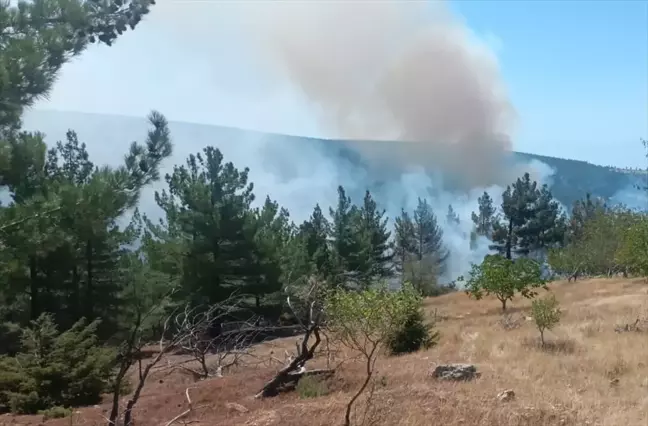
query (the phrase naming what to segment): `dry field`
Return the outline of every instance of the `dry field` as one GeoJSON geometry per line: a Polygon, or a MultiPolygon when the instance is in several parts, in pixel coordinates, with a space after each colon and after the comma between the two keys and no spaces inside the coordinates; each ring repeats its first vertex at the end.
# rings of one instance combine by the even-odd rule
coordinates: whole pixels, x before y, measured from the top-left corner
{"type": "MultiPolygon", "coordinates": [[[[426,309],[430,316],[437,316],[441,339],[438,346],[427,351],[401,357],[381,358],[377,364],[376,385],[365,425],[443,425],[448,426],[569,425],[648,426],[648,332],[615,332],[615,326],[648,317],[648,286],[643,280],[598,279],[571,283],[559,282],[551,285],[564,310],[561,324],[547,335],[549,350],[540,350],[537,345],[538,334],[532,322],[528,320],[530,301],[517,299],[510,305],[508,319],[504,321],[497,300],[473,301],[462,292],[427,300],[426,309]],[[427,375],[435,363],[473,362],[482,376],[472,382],[452,383],[435,381],[427,375]],[[495,395],[506,389],[514,390],[517,398],[508,402],[499,401],[495,395]]],[[[328,385],[330,393],[322,397],[301,399],[296,392],[265,400],[256,400],[252,397],[279,366],[270,360],[270,354],[283,359],[284,349],[294,348],[294,339],[284,339],[255,348],[257,362],[223,377],[197,382],[179,372],[158,371],[149,381],[135,414],[136,426],[163,426],[186,409],[185,390],[189,387],[194,409],[191,415],[174,424],[252,426],[330,426],[342,423],[344,405],[363,379],[362,364],[350,361],[344,364],[328,385]]],[[[108,405],[78,409],[73,417],[43,422],[41,416],[0,416],[0,425],[105,425],[108,405]]],[[[313,366],[324,363],[320,358],[313,366]]]]}

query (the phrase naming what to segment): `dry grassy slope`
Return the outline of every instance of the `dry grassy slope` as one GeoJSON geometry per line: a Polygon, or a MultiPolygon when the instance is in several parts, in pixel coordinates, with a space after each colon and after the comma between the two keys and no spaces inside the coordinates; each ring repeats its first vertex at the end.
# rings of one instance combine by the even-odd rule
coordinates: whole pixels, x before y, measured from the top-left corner
{"type": "MultiPolygon", "coordinates": [[[[554,283],[551,287],[561,302],[565,312],[561,325],[547,335],[557,349],[552,353],[543,352],[531,345],[537,334],[532,322],[524,320],[530,304],[527,300],[515,300],[508,312],[522,319],[520,328],[506,331],[500,326],[501,314],[497,300],[472,301],[462,292],[427,300],[426,309],[432,316],[435,309],[442,335],[441,345],[428,351],[397,358],[383,358],[378,362],[380,385],[374,395],[375,417],[379,425],[550,425],[648,425],[648,333],[615,333],[615,324],[631,322],[648,314],[648,287],[643,280],[599,279],[569,284],[564,282],[554,283]],[[426,377],[430,366],[437,362],[474,362],[482,373],[481,379],[470,383],[438,383],[426,377]],[[496,401],[495,394],[506,389],[514,389],[517,399],[507,403],[496,401]]],[[[193,425],[283,425],[327,426],[339,424],[345,403],[362,378],[362,365],[350,363],[342,368],[338,377],[331,385],[332,393],[325,397],[301,400],[295,393],[259,402],[250,398],[275,369],[263,363],[221,378],[195,383],[178,372],[167,376],[159,371],[147,387],[136,416],[137,426],[162,425],[187,408],[183,392],[190,385],[194,406],[201,407],[190,419],[193,425]],[[235,402],[247,408],[245,413],[226,407],[227,402],[235,402]]],[[[102,417],[108,406],[80,409],[73,419],[49,420],[46,425],[104,425],[102,417]]],[[[288,339],[255,349],[260,360],[268,360],[271,349],[281,359],[284,348],[293,348],[294,341],[288,339]]],[[[0,417],[1,425],[41,425],[40,416],[22,417],[0,417]]]]}

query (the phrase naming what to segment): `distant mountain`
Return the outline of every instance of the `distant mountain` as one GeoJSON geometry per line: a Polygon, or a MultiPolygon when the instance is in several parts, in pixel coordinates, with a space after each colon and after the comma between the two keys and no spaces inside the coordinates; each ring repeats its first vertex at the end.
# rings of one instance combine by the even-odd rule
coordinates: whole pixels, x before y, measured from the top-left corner
{"type": "MultiPolygon", "coordinates": [[[[373,142],[326,140],[294,136],[273,134],[216,126],[176,122],[170,124],[175,146],[173,164],[183,163],[189,154],[197,152],[209,144],[221,148],[227,161],[233,161],[238,168],[261,163],[265,171],[284,181],[307,174],[309,168],[318,168],[321,164],[313,154],[325,157],[342,168],[349,166],[362,168],[363,160],[355,148],[364,143],[377,143],[373,142]]],[[[25,129],[43,131],[49,144],[64,139],[67,129],[73,129],[78,133],[80,140],[87,143],[91,156],[96,161],[111,164],[119,162],[133,140],[143,141],[148,127],[145,119],[124,116],[33,110],[24,115],[25,129]]],[[[526,163],[536,160],[546,164],[555,171],[551,188],[554,195],[563,205],[568,206],[589,192],[593,195],[607,200],[624,201],[620,194],[632,194],[633,188],[645,174],[637,171],[599,166],[587,162],[516,152],[513,159],[526,163]]],[[[403,149],[403,144],[381,142],[399,149],[403,149]]],[[[386,177],[378,175],[371,179],[378,184],[386,177]]]]}

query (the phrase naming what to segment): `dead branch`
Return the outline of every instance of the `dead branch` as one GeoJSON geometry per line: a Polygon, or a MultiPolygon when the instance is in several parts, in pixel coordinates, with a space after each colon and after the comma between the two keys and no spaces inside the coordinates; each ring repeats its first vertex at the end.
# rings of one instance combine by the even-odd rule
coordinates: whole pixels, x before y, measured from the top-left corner
{"type": "Polygon", "coordinates": [[[305,307],[305,321],[302,321],[302,315],[299,315],[292,302],[290,296],[287,297],[287,303],[302,328],[304,335],[301,341],[301,345],[296,341],[296,352],[294,356],[289,358],[287,364],[268,382],[264,386],[255,396],[257,398],[267,397],[277,395],[280,391],[294,386],[303,376],[314,374],[331,376],[335,371],[330,369],[320,370],[306,371],[305,364],[314,357],[316,351],[321,342],[321,323],[323,314],[321,305],[317,299],[317,282],[311,279],[311,286],[303,299],[305,307]]]}
{"type": "Polygon", "coordinates": [[[212,369],[208,364],[215,364],[216,375],[222,375],[222,371],[239,365],[244,357],[250,354],[248,349],[255,340],[260,332],[256,324],[260,320],[256,317],[242,323],[242,326],[237,330],[219,333],[215,338],[211,336],[213,330],[221,325],[223,319],[234,311],[240,309],[242,298],[232,298],[225,304],[215,305],[207,308],[201,307],[187,308],[175,317],[175,327],[183,337],[178,343],[178,347],[182,352],[190,355],[198,364],[201,369],[197,370],[185,365],[178,367],[189,372],[198,379],[205,379],[213,376],[212,369]]]}
{"type": "MultiPolygon", "coordinates": [[[[114,385],[112,407],[108,426],[116,426],[119,415],[119,391],[123,380],[128,370],[137,362],[139,368],[138,383],[134,393],[127,402],[123,416],[123,426],[133,426],[133,408],[139,399],[148,377],[151,372],[167,354],[195,336],[199,335],[200,327],[204,326],[204,320],[200,319],[196,322],[191,323],[187,322],[184,327],[177,327],[179,316],[176,309],[167,316],[163,324],[161,337],[158,343],[158,351],[155,357],[144,366],[142,362],[141,353],[144,345],[142,341],[142,331],[145,316],[138,313],[136,320],[128,340],[123,345],[119,360],[119,370],[114,385]],[[169,339],[165,341],[165,336],[171,334],[169,339]],[[170,327],[175,323],[176,327],[170,327]]],[[[229,303],[233,297],[219,305],[212,307],[213,311],[227,311],[233,306],[229,303]]],[[[186,306],[183,311],[186,317],[190,317],[194,310],[186,306]]],[[[156,306],[150,310],[160,308],[156,306]]],[[[208,316],[199,318],[212,318],[208,316]]]]}

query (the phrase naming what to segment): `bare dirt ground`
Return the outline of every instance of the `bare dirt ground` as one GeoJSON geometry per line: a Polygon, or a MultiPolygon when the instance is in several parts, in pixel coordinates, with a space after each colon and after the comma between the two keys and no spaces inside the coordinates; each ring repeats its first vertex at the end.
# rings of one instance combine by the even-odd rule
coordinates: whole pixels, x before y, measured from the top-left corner
{"type": "MultiPolygon", "coordinates": [[[[431,318],[436,316],[441,337],[439,345],[427,351],[400,357],[382,357],[377,364],[377,384],[365,424],[384,425],[509,426],[572,425],[631,426],[648,425],[648,331],[615,332],[618,324],[631,324],[648,316],[648,286],[643,279],[595,279],[574,283],[558,282],[550,286],[560,301],[564,312],[561,324],[547,335],[549,350],[540,350],[537,344],[538,332],[528,319],[530,302],[520,298],[511,303],[506,320],[502,315],[499,302],[493,299],[473,301],[462,292],[426,300],[425,307],[431,318]],[[435,364],[449,362],[474,363],[482,375],[472,382],[458,383],[439,382],[429,377],[429,371],[435,364]],[[495,396],[508,388],[516,392],[515,400],[500,402],[495,396]]],[[[163,426],[188,408],[185,393],[188,387],[195,410],[175,425],[234,426],[330,426],[342,423],[345,404],[363,379],[363,365],[357,362],[345,362],[329,385],[330,394],[321,397],[302,399],[295,392],[264,400],[256,400],[252,397],[280,366],[272,357],[283,359],[284,350],[294,348],[294,339],[282,339],[255,348],[255,364],[226,373],[224,377],[195,382],[192,377],[179,371],[159,370],[150,378],[135,413],[136,426],[163,426]]],[[[0,416],[0,425],[48,426],[105,425],[109,404],[78,409],[72,418],[43,421],[42,416],[0,416]]],[[[325,361],[319,358],[311,367],[322,366],[325,361]]]]}

